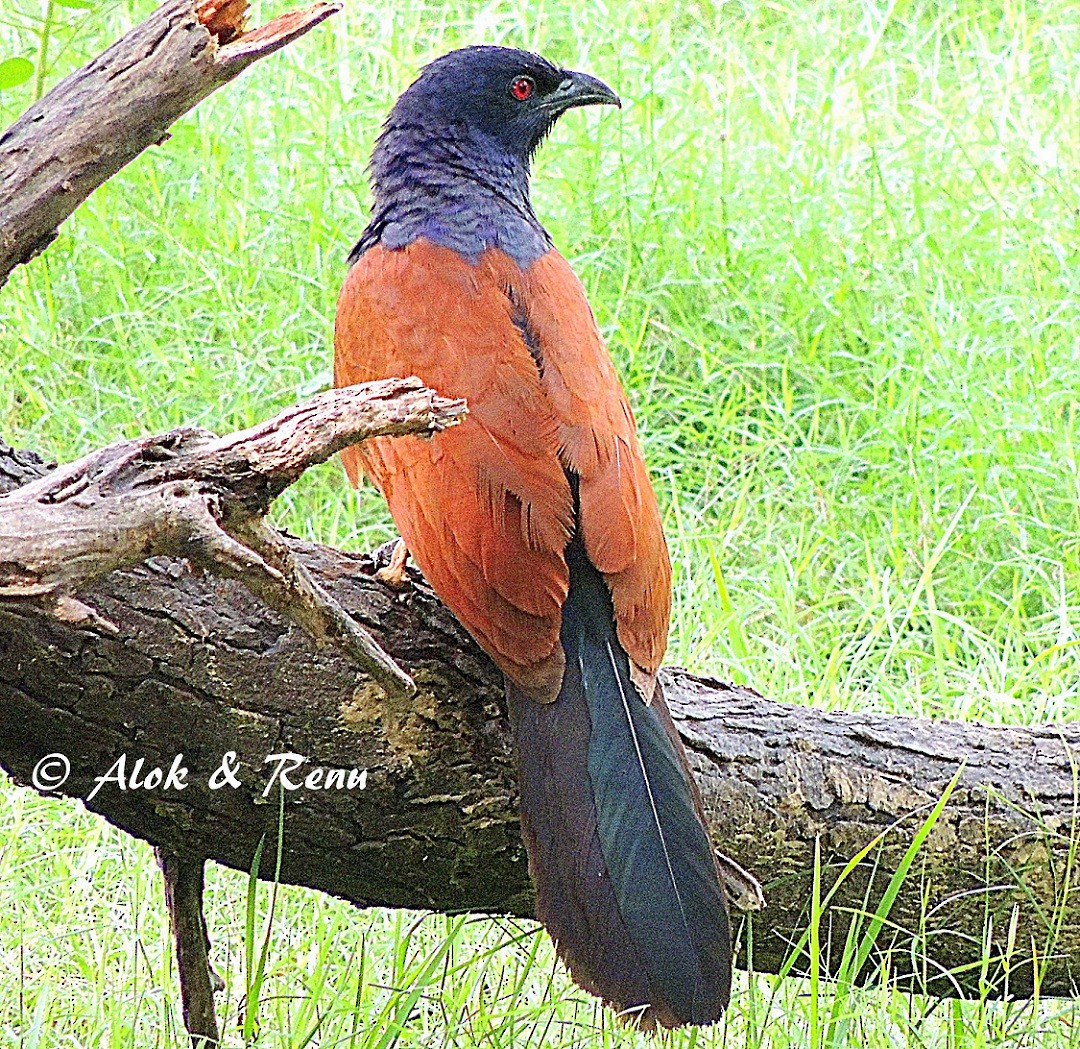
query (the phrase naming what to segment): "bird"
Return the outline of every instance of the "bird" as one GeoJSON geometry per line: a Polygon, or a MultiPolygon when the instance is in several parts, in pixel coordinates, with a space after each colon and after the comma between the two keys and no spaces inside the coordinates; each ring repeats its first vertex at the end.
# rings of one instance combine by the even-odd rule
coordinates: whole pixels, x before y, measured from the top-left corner
{"type": "Polygon", "coordinates": [[[532,209],[529,178],[535,153],[558,119],[571,108],[622,103],[603,81],[515,48],[480,45],[455,50],[429,62],[394,104],[376,140],[369,168],[373,202],[370,220],[349,256],[335,321],[334,384],[344,386],[394,376],[417,376],[438,394],[467,400],[465,421],[433,438],[377,438],[341,452],[353,485],[366,475],[384,496],[401,538],[385,578],[400,583],[407,557],[502,672],[516,755],[520,816],[537,911],[571,977],[632,1024],[648,1029],[715,1023],[731,996],[731,947],[727,905],[698,790],[657,677],[667,642],[671,604],[671,567],[660,514],[628,402],[581,283],[532,209]]]}

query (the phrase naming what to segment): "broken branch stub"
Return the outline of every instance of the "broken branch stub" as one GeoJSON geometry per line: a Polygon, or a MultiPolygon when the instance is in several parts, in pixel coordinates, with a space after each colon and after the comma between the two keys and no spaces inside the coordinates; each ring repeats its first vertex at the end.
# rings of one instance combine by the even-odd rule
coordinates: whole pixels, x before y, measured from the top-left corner
{"type": "Polygon", "coordinates": [[[0,287],[14,268],[38,255],[58,234],[59,225],[97,188],[148,147],[162,142],[175,120],[253,63],[298,38],[341,8],[338,0],[317,3],[309,8],[284,14],[261,27],[248,31],[245,26],[247,0],[170,0],[86,66],[67,76],[0,135],[0,287]]]}

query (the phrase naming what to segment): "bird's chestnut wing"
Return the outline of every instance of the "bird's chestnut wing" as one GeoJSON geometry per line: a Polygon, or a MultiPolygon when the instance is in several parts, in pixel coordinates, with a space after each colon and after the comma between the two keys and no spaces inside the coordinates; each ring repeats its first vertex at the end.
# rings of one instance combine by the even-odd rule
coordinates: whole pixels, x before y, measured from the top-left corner
{"type": "Polygon", "coordinates": [[[649,676],[657,672],[666,648],[671,606],[671,567],[657,502],[638,441],[634,418],[580,282],[565,258],[552,250],[527,269],[517,295],[530,336],[542,358],[542,387],[555,416],[561,460],[580,477],[580,519],[588,557],[601,572],[612,592],[618,637],[635,664],[649,676]]]}
{"type": "Polygon", "coordinates": [[[563,659],[559,638],[562,605],[569,585],[563,552],[573,525],[571,491],[558,456],[559,434],[540,384],[540,375],[514,315],[507,288],[515,264],[499,253],[489,252],[475,265],[449,249],[418,240],[402,250],[371,249],[351,268],[339,298],[335,343],[335,384],[339,386],[393,376],[416,376],[444,396],[466,398],[470,412],[462,423],[429,440],[417,437],[377,438],[341,453],[350,477],[357,484],[362,469],[384,494],[396,525],[426,579],[497,664],[516,683],[538,699],[553,699],[562,676],[563,659]]]}

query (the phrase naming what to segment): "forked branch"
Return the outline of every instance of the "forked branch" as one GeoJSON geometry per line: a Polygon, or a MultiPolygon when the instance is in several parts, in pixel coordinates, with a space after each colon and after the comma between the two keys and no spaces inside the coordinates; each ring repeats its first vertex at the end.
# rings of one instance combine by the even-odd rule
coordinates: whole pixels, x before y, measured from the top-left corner
{"type": "Polygon", "coordinates": [[[293,555],[287,543],[263,520],[272,500],[308,468],[352,443],[374,436],[432,434],[457,422],[465,411],[464,403],[437,396],[415,379],[401,379],[327,391],[251,429],[223,437],[190,426],[156,436],[117,442],[0,497],[0,604],[36,604],[58,618],[116,633],[119,627],[79,596],[88,584],[106,574],[156,556],[181,556],[200,569],[239,581],[271,607],[292,619],[318,641],[337,645],[385,689],[412,695],[415,685],[293,555]]]}

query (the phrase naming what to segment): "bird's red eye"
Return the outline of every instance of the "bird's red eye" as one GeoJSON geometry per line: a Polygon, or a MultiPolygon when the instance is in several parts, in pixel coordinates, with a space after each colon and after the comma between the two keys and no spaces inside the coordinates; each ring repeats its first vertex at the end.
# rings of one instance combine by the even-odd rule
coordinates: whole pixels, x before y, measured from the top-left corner
{"type": "Polygon", "coordinates": [[[512,94],[517,100],[522,101],[526,100],[531,97],[535,89],[535,83],[532,78],[525,76],[519,76],[512,82],[510,90],[512,94]]]}

